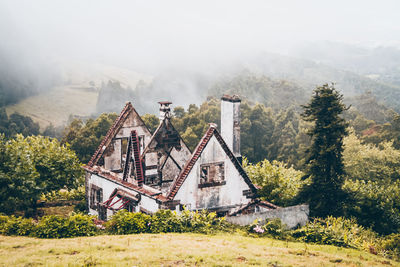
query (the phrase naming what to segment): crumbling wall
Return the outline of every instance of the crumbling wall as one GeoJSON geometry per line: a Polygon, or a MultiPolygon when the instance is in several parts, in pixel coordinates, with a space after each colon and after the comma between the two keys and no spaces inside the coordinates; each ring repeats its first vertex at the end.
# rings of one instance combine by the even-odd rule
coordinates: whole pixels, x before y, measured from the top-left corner
{"type": "Polygon", "coordinates": [[[249,203],[250,199],[245,196],[244,191],[249,190],[250,188],[231,161],[216,138],[212,136],[188,175],[185,181],[177,193],[174,199],[189,207],[193,210],[198,209],[203,209],[228,210],[237,206],[249,203]],[[201,178],[201,167],[205,164],[214,164],[216,163],[224,163],[224,171],[223,180],[207,184],[202,183],[201,178]]]}
{"type": "Polygon", "coordinates": [[[291,206],[292,207],[280,208],[266,211],[258,213],[254,213],[242,215],[230,216],[227,217],[226,220],[231,223],[241,225],[243,226],[252,224],[255,220],[259,220],[264,221],[268,219],[278,218],[291,229],[299,226],[303,226],[307,223],[309,215],[309,206],[304,204],[303,205],[291,206]]]}

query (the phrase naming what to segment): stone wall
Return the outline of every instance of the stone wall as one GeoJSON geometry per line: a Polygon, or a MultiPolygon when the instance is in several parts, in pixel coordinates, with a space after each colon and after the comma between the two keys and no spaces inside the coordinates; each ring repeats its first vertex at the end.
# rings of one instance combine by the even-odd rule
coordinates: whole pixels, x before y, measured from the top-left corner
{"type": "Polygon", "coordinates": [[[283,208],[279,208],[274,210],[269,210],[264,212],[248,214],[243,215],[231,216],[227,217],[226,220],[231,223],[237,224],[242,226],[252,224],[255,220],[259,219],[263,221],[267,219],[279,218],[285,224],[291,229],[299,226],[303,226],[307,223],[309,214],[309,206],[304,204],[300,205],[283,208]]]}

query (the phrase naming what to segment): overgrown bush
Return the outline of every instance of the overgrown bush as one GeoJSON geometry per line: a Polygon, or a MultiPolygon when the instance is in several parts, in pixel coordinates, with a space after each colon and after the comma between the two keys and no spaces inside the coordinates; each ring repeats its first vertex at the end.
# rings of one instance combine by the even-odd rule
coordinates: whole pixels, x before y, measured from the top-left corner
{"type": "Polygon", "coordinates": [[[357,224],[354,219],[347,219],[340,217],[336,218],[330,216],[325,219],[321,219],[317,218],[307,224],[307,225],[292,232],[292,236],[298,240],[304,242],[333,245],[342,247],[363,248],[369,248],[377,245],[377,237],[376,233],[357,224]]]}
{"type": "Polygon", "coordinates": [[[382,246],[381,248],[387,253],[389,257],[398,260],[400,260],[400,234],[392,234],[388,236],[382,241],[382,246]]]}
{"type": "Polygon", "coordinates": [[[66,190],[64,189],[52,191],[41,195],[41,200],[46,201],[50,201],[71,200],[75,200],[79,201],[81,200],[85,200],[85,188],[86,187],[82,186],[76,189],[66,190]]]}
{"type": "Polygon", "coordinates": [[[150,232],[148,233],[187,232],[210,233],[228,229],[227,224],[223,218],[218,218],[214,212],[201,211],[197,212],[189,211],[185,209],[181,214],[177,214],[175,211],[167,210],[160,210],[151,216],[141,213],[131,213],[125,210],[122,210],[113,215],[110,221],[106,222],[106,230],[113,234],[124,234],[143,233],[150,232]]]}
{"type": "Polygon", "coordinates": [[[275,219],[266,220],[266,221],[255,220],[252,224],[248,226],[248,230],[250,233],[254,233],[258,236],[263,237],[261,236],[266,236],[278,239],[285,240],[289,238],[289,230],[285,224],[283,224],[279,218],[275,218],[275,219]]]}
{"type": "Polygon", "coordinates": [[[31,235],[34,231],[35,229],[35,225],[32,219],[25,218],[21,217],[9,216],[0,216],[0,233],[6,235],[12,235],[27,236],[31,235]]]}
{"type": "Polygon", "coordinates": [[[49,215],[41,218],[41,219],[37,225],[36,229],[36,233],[35,235],[40,238],[61,238],[66,237],[67,233],[67,229],[66,222],[67,224],[67,219],[61,216],[57,215],[49,215]]]}
{"type": "Polygon", "coordinates": [[[210,234],[219,231],[225,231],[228,229],[228,225],[225,220],[225,218],[221,218],[217,216],[215,212],[209,212],[205,210],[195,212],[184,209],[179,216],[183,228],[183,232],[192,232],[205,233],[210,234]]]}
{"type": "Polygon", "coordinates": [[[182,221],[179,215],[177,215],[175,211],[167,210],[159,210],[152,216],[149,225],[149,231],[152,233],[156,233],[165,232],[163,233],[172,232],[181,232],[185,231],[183,226],[182,221]]]}
{"type": "Polygon", "coordinates": [[[66,237],[88,236],[90,236],[95,235],[98,229],[97,228],[93,220],[93,217],[91,216],[78,213],[79,214],[74,214],[68,217],[68,218],[65,223],[66,227],[66,237]]]}
{"type": "Polygon", "coordinates": [[[67,218],[57,215],[51,215],[43,217],[39,222],[36,227],[35,236],[41,238],[63,238],[81,236],[91,236],[97,233],[97,228],[93,221],[93,217],[88,215],[80,214],[73,214],[67,218]]]}
{"type": "Polygon", "coordinates": [[[151,216],[141,213],[133,213],[126,210],[121,210],[112,216],[111,220],[108,221],[106,225],[106,230],[113,234],[125,234],[144,233],[149,231],[149,227],[151,224],[151,216]]]}

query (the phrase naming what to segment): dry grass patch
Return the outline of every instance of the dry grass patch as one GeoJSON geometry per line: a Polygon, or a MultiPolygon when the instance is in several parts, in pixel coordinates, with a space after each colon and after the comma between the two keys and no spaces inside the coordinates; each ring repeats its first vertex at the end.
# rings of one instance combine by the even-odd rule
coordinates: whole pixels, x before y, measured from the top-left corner
{"type": "Polygon", "coordinates": [[[58,266],[80,266],[84,265],[89,266],[191,266],[195,265],[208,266],[243,266],[247,265],[272,266],[400,266],[398,263],[361,251],[322,245],[307,245],[303,243],[286,242],[265,238],[254,238],[237,235],[221,234],[212,236],[197,234],[137,234],[139,235],[86,237],[66,239],[41,239],[21,237],[0,236],[0,264],[4,266],[31,266],[35,265],[58,266]]]}

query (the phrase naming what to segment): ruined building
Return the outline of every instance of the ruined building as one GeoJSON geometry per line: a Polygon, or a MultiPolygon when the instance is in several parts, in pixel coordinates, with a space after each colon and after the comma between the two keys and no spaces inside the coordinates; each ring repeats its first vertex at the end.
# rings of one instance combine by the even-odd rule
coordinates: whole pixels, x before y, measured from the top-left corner
{"type": "Polygon", "coordinates": [[[128,102],[110,129],[89,162],[84,168],[86,172],[85,182],[88,205],[90,214],[98,215],[100,219],[106,219],[119,209],[126,209],[133,212],[153,213],[160,209],[182,210],[183,206],[190,210],[211,210],[223,215],[243,210],[247,212],[257,209],[275,209],[274,205],[254,200],[256,193],[256,189],[241,166],[240,143],[240,99],[236,96],[228,96],[224,95],[221,102],[221,134],[217,129],[216,125],[212,123],[192,153],[171,123],[171,102],[160,102],[160,124],[152,135],[130,102],[128,102]]]}

